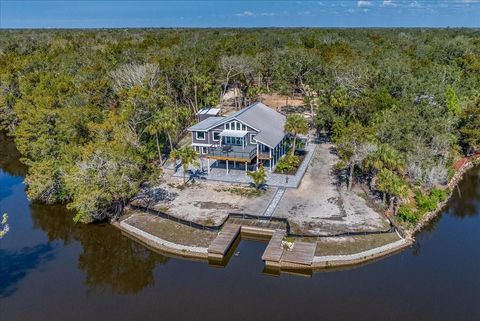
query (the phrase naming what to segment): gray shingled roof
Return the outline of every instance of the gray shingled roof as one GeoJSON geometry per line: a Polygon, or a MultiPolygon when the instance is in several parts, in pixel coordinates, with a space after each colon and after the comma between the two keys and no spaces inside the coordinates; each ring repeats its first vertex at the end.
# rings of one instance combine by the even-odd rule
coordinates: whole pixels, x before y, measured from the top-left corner
{"type": "Polygon", "coordinates": [[[224,117],[209,117],[198,123],[188,128],[189,131],[205,131],[212,127],[213,127],[218,123],[219,123],[226,118],[224,117]]]}
{"type": "Polygon", "coordinates": [[[227,117],[223,122],[233,119],[237,119],[260,131],[255,137],[256,140],[273,148],[284,138],[284,126],[286,119],[286,117],[263,104],[264,103],[257,102],[227,117]]]}
{"type": "Polygon", "coordinates": [[[189,131],[205,131],[224,123],[236,119],[258,130],[259,132],[254,139],[268,146],[273,148],[281,142],[285,135],[284,128],[286,117],[263,104],[264,103],[257,102],[227,117],[210,117],[188,128],[189,131]]]}

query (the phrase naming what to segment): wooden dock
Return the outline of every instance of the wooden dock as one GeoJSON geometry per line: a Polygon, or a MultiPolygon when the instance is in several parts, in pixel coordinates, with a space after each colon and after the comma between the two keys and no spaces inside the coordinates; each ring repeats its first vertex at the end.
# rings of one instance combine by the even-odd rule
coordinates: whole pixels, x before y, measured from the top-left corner
{"type": "Polygon", "coordinates": [[[309,266],[313,264],[313,258],[315,254],[316,247],[316,243],[299,242],[295,242],[292,250],[284,251],[282,257],[282,262],[292,263],[297,264],[309,266]]]}
{"type": "Polygon", "coordinates": [[[211,259],[221,260],[225,255],[236,239],[240,233],[241,226],[236,224],[225,224],[222,229],[217,236],[210,245],[208,249],[208,258],[211,259]]]}
{"type": "Polygon", "coordinates": [[[262,260],[264,260],[267,267],[294,266],[303,266],[308,267],[312,265],[317,243],[295,242],[292,249],[284,249],[282,246],[282,241],[285,235],[285,231],[277,229],[270,240],[262,256],[262,260]]]}
{"type": "Polygon", "coordinates": [[[284,230],[277,229],[274,233],[269,242],[262,256],[262,260],[264,260],[268,265],[277,264],[280,262],[284,250],[281,243],[285,234],[284,230]]]}

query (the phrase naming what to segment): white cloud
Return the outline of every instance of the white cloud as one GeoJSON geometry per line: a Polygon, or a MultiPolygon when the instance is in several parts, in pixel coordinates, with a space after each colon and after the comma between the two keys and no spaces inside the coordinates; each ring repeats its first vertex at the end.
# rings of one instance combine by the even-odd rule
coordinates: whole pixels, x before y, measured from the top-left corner
{"type": "Polygon", "coordinates": [[[369,7],[372,6],[372,2],[371,1],[359,0],[361,1],[357,1],[357,6],[361,8],[369,7]]]}
{"type": "Polygon", "coordinates": [[[301,11],[297,13],[299,16],[309,16],[311,13],[311,11],[307,10],[303,10],[305,11],[301,11]]]}
{"type": "Polygon", "coordinates": [[[419,3],[417,3],[419,2],[415,0],[410,3],[410,7],[414,7],[418,8],[421,7],[419,3]]]}
{"type": "Polygon", "coordinates": [[[245,11],[241,13],[237,13],[236,16],[243,17],[250,17],[256,15],[253,12],[249,11],[245,11]]]}
{"type": "Polygon", "coordinates": [[[394,7],[398,5],[392,0],[384,0],[382,4],[382,6],[390,6],[394,7]]]}
{"type": "Polygon", "coordinates": [[[243,11],[245,12],[235,14],[236,16],[241,17],[256,17],[260,16],[267,17],[272,17],[278,15],[274,12],[267,12],[255,13],[251,11],[243,11]]]}

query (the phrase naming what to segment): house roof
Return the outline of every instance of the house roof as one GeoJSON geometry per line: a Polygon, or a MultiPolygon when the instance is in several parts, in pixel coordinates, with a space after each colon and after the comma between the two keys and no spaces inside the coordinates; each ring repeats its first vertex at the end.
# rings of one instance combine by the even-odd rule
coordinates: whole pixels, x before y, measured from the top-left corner
{"type": "Polygon", "coordinates": [[[237,119],[258,130],[259,132],[254,139],[273,148],[281,142],[285,135],[284,128],[286,117],[270,108],[262,103],[257,102],[229,116],[224,120],[225,122],[231,119],[237,119]]]}
{"type": "Polygon", "coordinates": [[[222,124],[234,120],[238,120],[255,129],[258,130],[258,134],[253,138],[256,140],[272,148],[279,144],[285,135],[284,128],[286,117],[263,104],[264,103],[257,102],[227,117],[210,117],[192,126],[187,130],[192,131],[205,131],[222,124]]]}
{"type": "Polygon", "coordinates": [[[206,131],[212,127],[213,127],[218,123],[219,123],[226,118],[224,117],[209,117],[198,123],[188,128],[189,131],[206,131]]]}

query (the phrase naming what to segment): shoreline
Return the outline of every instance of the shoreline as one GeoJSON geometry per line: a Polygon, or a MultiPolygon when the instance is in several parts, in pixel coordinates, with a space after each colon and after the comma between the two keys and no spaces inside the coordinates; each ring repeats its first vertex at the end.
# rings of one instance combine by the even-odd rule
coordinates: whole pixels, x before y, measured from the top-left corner
{"type": "MultiPolygon", "coordinates": [[[[399,235],[400,239],[396,241],[380,246],[366,250],[354,253],[341,255],[332,255],[314,256],[313,261],[311,265],[305,265],[286,262],[281,261],[277,262],[265,262],[266,268],[280,269],[280,271],[295,270],[305,270],[318,271],[336,267],[353,267],[373,261],[377,260],[400,251],[412,245],[413,241],[403,238],[399,235]]],[[[174,243],[153,235],[133,226],[128,223],[128,218],[123,221],[112,224],[128,237],[133,239],[156,251],[179,258],[209,262],[208,253],[208,248],[191,246],[174,243]]],[[[274,232],[274,230],[262,228],[254,228],[243,226],[240,238],[243,238],[263,240],[268,242],[269,238],[274,232]]]]}
{"type": "MultiPolygon", "coordinates": [[[[267,267],[283,270],[303,270],[308,269],[314,271],[326,270],[330,268],[343,267],[354,267],[371,262],[396,253],[412,245],[415,241],[415,234],[419,233],[422,229],[438,216],[441,211],[448,202],[453,194],[453,190],[463,178],[465,173],[476,166],[480,162],[480,157],[475,157],[464,163],[454,175],[447,185],[451,191],[446,200],[439,204],[436,210],[426,214],[412,229],[406,229],[395,224],[399,240],[380,246],[350,254],[338,255],[313,256],[313,263],[309,266],[299,264],[283,262],[267,262],[272,264],[266,264],[267,267]]],[[[168,255],[188,259],[204,261],[208,262],[208,248],[191,246],[174,243],[148,233],[127,223],[128,218],[120,222],[116,222],[112,224],[130,237],[152,248],[168,255]]],[[[273,230],[268,230],[264,228],[251,229],[245,226],[245,231],[241,233],[265,238],[273,234],[273,230]]]]}
{"type": "Polygon", "coordinates": [[[464,163],[456,172],[453,176],[449,183],[447,184],[447,188],[449,188],[450,192],[447,198],[442,202],[438,204],[436,210],[426,213],[422,219],[418,221],[412,229],[405,230],[406,236],[413,239],[416,234],[420,232],[433,220],[439,215],[442,210],[447,204],[453,194],[453,191],[464,177],[465,173],[476,166],[480,166],[480,155],[476,155],[464,163]]]}

